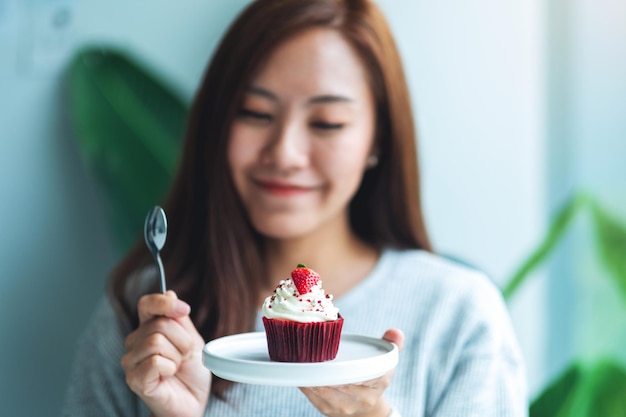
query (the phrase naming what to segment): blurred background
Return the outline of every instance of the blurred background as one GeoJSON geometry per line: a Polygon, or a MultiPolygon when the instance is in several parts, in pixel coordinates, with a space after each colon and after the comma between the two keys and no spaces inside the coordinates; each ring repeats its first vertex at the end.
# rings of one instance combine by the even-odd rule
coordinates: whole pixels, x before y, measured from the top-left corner
{"type": "MultiPolygon", "coordinates": [[[[464,259],[486,272],[502,288],[544,238],[556,213],[579,191],[587,192],[618,220],[626,221],[626,2],[614,0],[554,0],[473,1],[379,0],[397,37],[412,92],[418,131],[426,216],[436,250],[464,259]]],[[[181,98],[189,103],[215,45],[228,24],[248,1],[183,1],[0,0],[0,218],[4,221],[0,234],[0,399],[3,416],[59,415],[76,341],[104,287],[106,276],[121,256],[103,207],[103,196],[85,164],[68,118],[67,66],[81,47],[94,44],[121,48],[151,71],[181,98]]],[[[529,400],[534,398],[575,359],[592,360],[607,354],[625,362],[626,326],[624,304],[596,253],[589,217],[577,215],[545,261],[531,272],[508,303],[528,367],[529,400]]]]}

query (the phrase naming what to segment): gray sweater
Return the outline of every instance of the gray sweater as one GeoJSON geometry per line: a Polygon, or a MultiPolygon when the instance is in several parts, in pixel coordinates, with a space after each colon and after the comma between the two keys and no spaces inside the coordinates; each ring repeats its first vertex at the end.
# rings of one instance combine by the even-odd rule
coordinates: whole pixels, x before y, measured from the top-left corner
{"type": "MultiPolygon", "coordinates": [[[[523,363],[507,310],[499,291],[483,274],[422,251],[406,251],[386,250],[369,276],[357,287],[334,301],[345,319],[343,332],[380,337],[388,328],[400,328],[405,334],[405,344],[391,384],[384,394],[396,410],[396,415],[441,417],[456,416],[502,417],[527,415],[527,398],[523,363]]],[[[78,345],[78,350],[62,416],[126,417],[150,415],[149,411],[126,385],[120,361],[124,348],[124,336],[119,334],[112,308],[103,299],[78,345]]],[[[236,384],[227,392],[225,401],[211,397],[205,416],[227,417],[232,416],[317,416],[321,415],[297,388],[236,384]]],[[[257,331],[264,330],[258,313],[257,331]]]]}

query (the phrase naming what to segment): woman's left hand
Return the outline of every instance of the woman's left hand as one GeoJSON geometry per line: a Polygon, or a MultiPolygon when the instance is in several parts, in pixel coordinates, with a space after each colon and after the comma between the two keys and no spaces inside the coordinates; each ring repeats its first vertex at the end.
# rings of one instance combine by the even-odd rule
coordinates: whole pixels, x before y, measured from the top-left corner
{"type": "MultiPolygon", "coordinates": [[[[387,417],[392,409],[383,396],[383,392],[389,385],[394,372],[393,370],[378,378],[355,384],[306,388],[300,388],[315,407],[324,415],[330,417],[358,416],[363,417],[387,417]]],[[[403,348],[404,338],[403,333],[397,329],[390,329],[385,332],[383,339],[396,344],[401,352],[403,348]]]]}

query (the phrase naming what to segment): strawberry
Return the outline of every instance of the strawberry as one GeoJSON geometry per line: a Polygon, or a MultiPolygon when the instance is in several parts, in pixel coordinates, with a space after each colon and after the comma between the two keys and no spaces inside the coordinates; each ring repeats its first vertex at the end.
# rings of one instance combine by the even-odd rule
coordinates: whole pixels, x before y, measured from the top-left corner
{"type": "Polygon", "coordinates": [[[303,264],[298,264],[296,269],[291,272],[291,276],[294,283],[299,293],[302,295],[310,292],[310,289],[319,282],[320,278],[319,274],[313,270],[308,268],[303,264]]]}

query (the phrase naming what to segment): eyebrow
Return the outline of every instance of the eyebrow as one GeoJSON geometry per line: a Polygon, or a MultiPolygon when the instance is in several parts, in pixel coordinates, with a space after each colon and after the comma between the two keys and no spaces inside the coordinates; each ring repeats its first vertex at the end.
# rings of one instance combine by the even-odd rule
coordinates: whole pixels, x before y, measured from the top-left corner
{"type": "MultiPolygon", "coordinates": [[[[318,96],[312,97],[308,102],[309,105],[316,104],[330,103],[343,102],[353,102],[354,100],[346,96],[329,94],[325,94],[318,96]]],[[[246,92],[251,94],[256,95],[267,98],[273,101],[278,101],[277,96],[270,91],[261,87],[255,86],[251,86],[247,88],[246,92]]]]}
{"type": "Polygon", "coordinates": [[[354,101],[350,98],[345,96],[335,95],[323,95],[319,96],[316,96],[309,100],[309,104],[331,103],[340,102],[352,102],[354,101]]]}
{"type": "Polygon", "coordinates": [[[252,94],[264,97],[270,99],[277,102],[277,98],[274,94],[267,90],[263,88],[254,86],[251,86],[246,89],[246,92],[252,94]]]}

